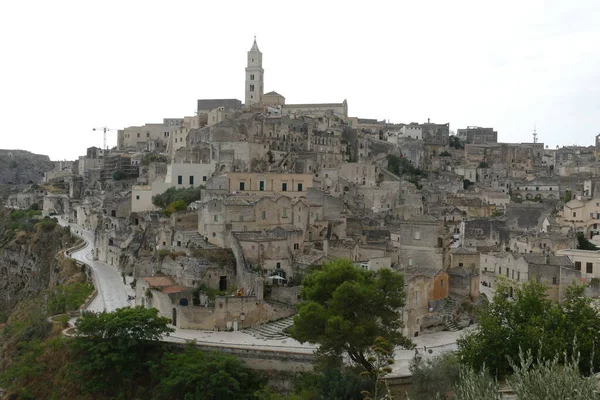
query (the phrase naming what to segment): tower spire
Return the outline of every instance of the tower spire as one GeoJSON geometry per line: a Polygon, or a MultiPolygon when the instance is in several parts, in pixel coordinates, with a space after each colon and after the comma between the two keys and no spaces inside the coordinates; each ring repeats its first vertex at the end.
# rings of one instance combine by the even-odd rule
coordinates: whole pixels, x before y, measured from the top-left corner
{"type": "Polygon", "coordinates": [[[538,133],[537,135],[536,125],[534,123],[533,138],[533,142],[534,144],[537,143],[537,137],[538,133]]]}

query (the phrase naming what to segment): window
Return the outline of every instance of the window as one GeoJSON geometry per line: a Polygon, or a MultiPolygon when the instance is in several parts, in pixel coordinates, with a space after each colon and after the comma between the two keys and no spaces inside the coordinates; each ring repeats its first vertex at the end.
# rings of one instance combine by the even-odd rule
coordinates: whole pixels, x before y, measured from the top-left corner
{"type": "Polygon", "coordinates": [[[111,215],[112,217],[116,217],[116,210],[111,210],[111,215]]]}
{"type": "Polygon", "coordinates": [[[298,243],[294,243],[294,250],[299,250],[299,244],[298,243]]]}
{"type": "Polygon", "coordinates": [[[207,181],[207,177],[205,176],[204,175],[202,180],[205,182],[207,181]]]}
{"type": "Polygon", "coordinates": [[[139,200],[140,198],[140,196],[138,195],[136,195],[136,200],[139,200]]]}
{"type": "Polygon", "coordinates": [[[520,280],[520,271],[517,271],[517,280],[520,280]]]}
{"type": "Polygon", "coordinates": [[[148,137],[149,139],[150,134],[148,131],[146,134],[147,139],[148,137]]]}
{"type": "Polygon", "coordinates": [[[457,265],[460,267],[464,266],[463,265],[463,263],[461,262],[457,265]]]}
{"type": "Polygon", "coordinates": [[[242,222],[244,221],[244,216],[242,215],[239,216],[239,221],[242,222]]]}
{"type": "Polygon", "coordinates": [[[581,271],[581,262],[577,261],[575,263],[575,270],[577,271],[581,271]]]}
{"type": "Polygon", "coordinates": [[[194,185],[194,176],[189,176],[189,183],[190,185],[194,185]]]}
{"type": "Polygon", "coordinates": [[[254,74],[251,74],[250,76],[250,80],[254,80],[254,74]]]}
{"type": "Polygon", "coordinates": [[[263,210],[261,213],[262,219],[265,220],[266,218],[266,211],[263,210]]]}
{"type": "Polygon", "coordinates": [[[244,191],[245,189],[245,182],[240,182],[239,185],[239,189],[240,191],[244,191]]]}
{"type": "Polygon", "coordinates": [[[287,183],[282,183],[282,191],[285,192],[287,191],[287,183]]]}
{"type": "Polygon", "coordinates": [[[586,273],[592,274],[593,272],[593,263],[588,262],[587,264],[586,262],[586,273]]]}
{"type": "Polygon", "coordinates": [[[250,86],[250,91],[253,92],[254,90],[254,86],[252,83],[250,86]]]}
{"type": "Polygon", "coordinates": [[[265,189],[265,182],[263,181],[259,181],[259,191],[264,191],[265,189]]]}
{"type": "Polygon", "coordinates": [[[181,185],[183,181],[183,179],[181,175],[179,175],[178,178],[178,185],[181,185]]]}
{"type": "Polygon", "coordinates": [[[552,279],[552,283],[553,285],[557,285],[558,284],[558,280],[557,277],[553,277],[552,279]]]}
{"type": "Polygon", "coordinates": [[[282,219],[283,218],[287,218],[287,209],[283,209],[282,219]]]}
{"type": "Polygon", "coordinates": [[[572,215],[574,217],[576,217],[576,212],[573,212],[572,215]]]}
{"type": "Polygon", "coordinates": [[[513,268],[511,275],[512,275],[511,278],[514,279],[515,272],[513,268]]]}
{"type": "Polygon", "coordinates": [[[281,264],[282,263],[278,262],[276,264],[276,269],[280,269],[281,268],[281,264]]]}
{"type": "Polygon", "coordinates": [[[500,266],[498,269],[498,273],[500,276],[502,272],[502,268],[500,266]]]}
{"type": "Polygon", "coordinates": [[[508,278],[509,274],[510,269],[508,267],[506,270],[506,275],[508,278]]]}
{"type": "Polygon", "coordinates": [[[302,192],[303,190],[303,185],[302,183],[298,183],[297,186],[298,192],[302,192]]]}
{"type": "Polygon", "coordinates": [[[137,133],[137,137],[140,138],[140,133],[137,133]]]}
{"type": "Polygon", "coordinates": [[[414,240],[420,240],[420,232],[421,231],[418,230],[414,231],[414,240]]]}
{"type": "Polygon", "coordinates": [[[413,259],[411,258],[409,258],[408,261],[409,266],[412,266],[413,264],[413,259]]]}
{"type": "Polygon", "coordinates": [[[443,289],[444,285],[444,281],[442,278],[440,281],[440,285],[443,289]]]}

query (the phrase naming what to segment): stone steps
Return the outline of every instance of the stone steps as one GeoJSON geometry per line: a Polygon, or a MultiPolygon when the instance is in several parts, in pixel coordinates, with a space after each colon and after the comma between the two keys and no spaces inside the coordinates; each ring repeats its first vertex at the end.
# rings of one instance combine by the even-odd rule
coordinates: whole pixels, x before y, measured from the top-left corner
{"type": "Polygon", "coordinates": [[[242,332],[244,332],[258,338],[277,340],[284,339],[289,336],[283,330],[293,325],[293,317],[289,317],[283,319],[256,326],[251,328],[246,329],[242,332]]]}

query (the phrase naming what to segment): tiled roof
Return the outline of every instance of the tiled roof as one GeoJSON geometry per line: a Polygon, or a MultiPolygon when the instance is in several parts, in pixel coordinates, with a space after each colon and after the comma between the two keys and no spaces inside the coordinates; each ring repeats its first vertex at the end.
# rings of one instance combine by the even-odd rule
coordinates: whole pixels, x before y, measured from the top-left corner
{"type": "Polygon", "coordinates": [[[171,277],[165,276],[155,276],[153,277],[144,277],[143,280],[147,282],[150,286],[155,287],[163,287],[172,286],[174,283],[171,277]]]}
{"type": "Polygon", "coordinates": [[[546,262],[546,256],[542,255],[534,254],[524,254],[523,259],[529,264],[547,265],[560,266],[572,266],[573,264],[569,257],[565,256],[560,256],[548,255],[548,262],[546,262]]]}
{"type": "Polygon", "coordinates": [[[169,286],[161,289],[161,292],[167,294],[174,293],[178,293],[186,291],[190,291],[192,289],[183,286],[173,285],[174,286],[169,286]]]}

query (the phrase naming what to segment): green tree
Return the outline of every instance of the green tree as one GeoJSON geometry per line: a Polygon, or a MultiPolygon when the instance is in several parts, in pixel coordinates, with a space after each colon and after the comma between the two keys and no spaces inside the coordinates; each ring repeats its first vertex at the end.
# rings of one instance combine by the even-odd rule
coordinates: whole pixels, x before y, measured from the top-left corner
{"type": "Polygon", "coordinates": [[[535,281],[529,281],[514,290],[514,299],[510,299],[510,288],[502,285],[498,287],[493,302],[483,307],[479,314],[479,321],[477,329],[458,341],[460,360],[476,369],[480,369],[484,365],[489,366],[491,374],[503,376],[512,372],[511,360],[519,359],[519,348],[534,355],[534,361],[552,360],[557,354],[564,354],[571,357],[579,352],[581,356],[579,360],[581,371],[589,373],[591,367],[594,372],[600,369],[600,353],[595,349],[600,349],[600,316],[591,304],[591,300],[583,295],[584,288],[580,286],[567,287],[564,300],[560,303],[551,303],[546,297],[546,286],[535,281]]]}
{"type": "Polygon", "coordinates": [[[291,333],[293,337],[301,342],[319,344],[319,354],[327,358],[339,359],[346,353],[353,362],[360,365],[368,371],[373,371],[374,366],[368,359],[368,351],[379,335],[394,346],[413,347],[412,342],[400,333],[402,327],[401,310],[405,303],[404,281],[403,276],[389,269],[382,269],[376,273],[364,271],[356,267],[348,260],[336,260],[323,265],[322,269],[307,275],[303,282],[302,299],[291,333]]]}
{"type": "Polygon", "coordinates": [[[568,203],[572,198],[572,191],[570,190],[566,190],[565,194],[564,199],[563,198],[564,203],[568,203]]]}
{"type": "Polygon", "coordinates": [[[169,216],[175,212],[185,210],[187,207],[186,203],[182,200],[177,200],[172,203],[164,210],[164,215],[169,216]]]}
{"type": "Polygon", "coordinates": [[[374,387],[374,382],[372,378],[368,376],[361,375],[360,367],[330,367],[322,368],[318,365],[315,371],[301,373],[296,376],[293,383],[293,395],[288,400],[296,399],[301,400],[363,400],[363,396],[360,392],[366,390],[372,391],[374,387]]]}
{"type": "Polygon", "coordinates": [[[139,306],[134,308],[124,308],[118,309],[114,312],[88,313],[83,314],[77,321],[75,327],[76,336],[71,346],[75,352],[75,361],[73,365],[73,376],[80,381],[84,390],[90,393],[105,393],[109,395],[123,395],[131,399],[136,389],[136,380],[147,375],[149,369],[158,364],[160,355],[158,341],[164,336],[174,331],[167,326],[170,322],[169,318],[159,317],[157,309],[147,309],[139,306]]]}
{"type": "Polygon", "coordinates": [[[598,247],[596,246],[588,240],[585,236],[583,232],[578,232],[576,236],[578,242],[577,249],[584,250],[594,251],[598,250],[598,247]]]}
{"type": "Polygon", "coordinates": [[[464,149],[464,146],[458,137],[454,135],[450,135],[452,136],[449,136],[449,146],[458,150],[459,149],[464,149]]]}
{"type": "Polygon", "coordinates": [[[441,400],[453,398],[454,389],[459,380],[460,374],[460,363],[456,353],[450,351],[442,353],[438,356],[427,358],[416,357],[410,362],[409,367],[412,377],[413,388],[411,395],[411,399],[416,400],[427,400],[438,397],[441,400]]]}
{"type": "Polygon", "coordinates": [[[479,163],[478,168],[489,168],[489,164],[486,162],[483,161],[479,163]]]}
{"type": "Polygon", "coordinates": [[[188,344],[184,352],[179,354],[167,354],[164,360],[162,369],[166,372],[158,387],[161,399],[180,399],[191,400],[218,399],[261,400],[254,395],[262,386],[264,382],[258,374],[246,366],[239,358],[214,352],[205,352],[197,349],[194,345],[188,344]]]}
{"type": "Polygon", "coordinates": [[[152,201],[155,206],[165,209],[166,208],[173,203],[177,201],[183,201],[186,207],[193,202],[201,199],[202,193],[204,186],[200,186],[196,187],[182,188],[178,189],[173,187],[168,189],[163,193],[159,195],[153,196],[152,201]]]}

